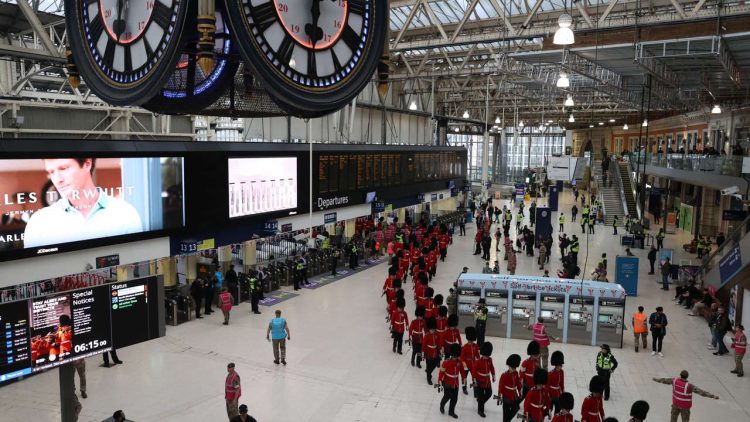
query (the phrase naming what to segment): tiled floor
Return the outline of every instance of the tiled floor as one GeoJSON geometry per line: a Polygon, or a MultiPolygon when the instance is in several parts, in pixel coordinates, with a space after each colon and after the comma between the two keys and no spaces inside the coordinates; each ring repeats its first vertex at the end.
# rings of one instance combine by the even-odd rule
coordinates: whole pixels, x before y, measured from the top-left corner
{"type": "MultiPolygon", "coordinates": [[[[392,355],[380,290],[387,269],[383,264],[322,288],[302,291],[301,295],[278,305],[290,323],[292,339],[288,344],[288,367],[273,365],[270,345],[265,341],[265,331],[272,310],[262,307],[263,315],[251,315],[247,303],[234,310],[230,327],[222,326],[219,314],[168,329],[166,337],[119,351],[124,364],[107,369],[98,366],[100,359],[88,359],[88,397],[80,421],[100,421],[120,407],[134,421],[226,421],[223,390],[226,363],[234,361],[242,378],[243,395],[240,401],[249,405],[250,413],[260,421],[429,421],[449,419],[438,412],[439,393],[425,383],[424,373],[410,366],[407,356],[392,355]]],[[[664,348],[665,358],[652,357],[649,353],[633,353],[630,331],[626,332],[625,348],[613,350],[621,366],[612,378],[612,399],[604,405],[606,413],[625,421],[632,401],[645,398],[652,405],[649,421],[666,421],[671,400],[670,386],[653,383],[650,378],[675,376],[681,369],[691,370],[690,381],[722,398],[717,401],[695,396],[692,421],[750,421],[750,378],[738,378],[728,372],[733,368],[733,357],[714,357],[705,346],[709,333],[704,321],[686,316],[686,312],[671,302],[671,293],[662,292],[647,268],[646,250],[633,250],[641,259],[639,296],[628,300],[628,316],[640,304],[649,311],[662,304],[670,321],[664,348]]],[[[0,389],[0,421],[59,420],[58,378],[55,370],[0,389]]],[[[580,418],[580,403],[587,393],[588,380],[594,373],[594,358],[598,349],[586,346],[553,344],[551,350],[562,349],[566,356],[566,385],[576,398],[576,415],[580,418]]],[[[472,254],[474,227],[470,227],[466,237],[456,237],[445,263],[440,263],[433,286],[444,294],[464,265],[481,272],[482,261],[472,254]]],[[[590,273],[601,252],[607,252],[613,269],[615,256],[624,252],[608,227],[597,226],[597,234],[588,238],[589,259],[584,274],[590,273]]],[[[525,354],[526,341],[488,338],[495,345],[494,360],[499,373],[503,368],[508,353],[525,354]]],[[[460,395],[457,411],[462,421],[478,421],[476,402],[469,396],[460,395]]],[[[534,262],[521,254],[517,274],[541,274],[534,262]]],[[[687,236],[668,236],[665,246],[674,248],[678,259],[685,258],[679,251],[687,236]]],[[[500,420],[501,409],[489,401],[488,420],[500,420]]],[[[557,270],[559,249],[553,247],[551,274],[557,270]]],[[[564,193],[564,210],[569,217],[571,195],[564,193]]],[[[568,222],[569,234],[580,233],[580,227],[568,222]]],[[[586,242],[582,240],[581,258],[586,258],[586,242]]]]}

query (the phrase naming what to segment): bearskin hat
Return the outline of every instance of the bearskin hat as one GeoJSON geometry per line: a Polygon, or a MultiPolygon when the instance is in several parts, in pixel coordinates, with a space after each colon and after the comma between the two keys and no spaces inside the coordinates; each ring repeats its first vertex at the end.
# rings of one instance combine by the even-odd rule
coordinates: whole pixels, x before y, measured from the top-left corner
{"type": "Polygon", "coordinates": [[[564,363],[564,354],[560,351],[555,351],[551,354],[550,361],[552,366],[563,365],[564,363]]]}
{"type": "Polygon", "coordinates": [[[520,355],[516,354],[512,354],[507,358],[506,363],[506,365],[512,368],[518,368],[520,365],[522,360],[520,355]]]}
{"type": "Polygon", "coordinates": [[[493,345],[489,342],[484,342],[480,347],[480,355],[488,357],[492,355],[493,349],[493,345]]]}
{"type": "Polygon", "coordinates": [[[474,326],[469,326],[465,327],[465,334],[467,341],[476,341],[477,338],[476,329],[474,326]]]}
{"type": "Polygon", "coordinates": [[[529,356],[536,355],[540,354],[540,346],[538,342],[532,340],[528,345],[527,348],[527,353],[529,356]]]}

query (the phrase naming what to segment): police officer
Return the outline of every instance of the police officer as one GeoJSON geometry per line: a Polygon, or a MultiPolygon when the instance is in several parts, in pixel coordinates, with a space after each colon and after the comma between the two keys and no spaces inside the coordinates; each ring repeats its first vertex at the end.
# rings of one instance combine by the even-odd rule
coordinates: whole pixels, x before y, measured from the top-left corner
{"type": "Polygon", "coordinates": [[[252,313],[257,314],[261,314],[259,311],[258,306],[260,299],[260,294],[261,290],[260,283],[254,274],[249,278],[249,282],[251,303],[251,309],[252,313]]]}
{"type": "Polygon", "coordinates": [[[337,265],[341,255],[341,253],[338,247],[334,247],[332,251],[330,256],[331,262],[331,275],[333,276],[337,275],[336,268],[337,270],[337,265]]]}
{"type": "Polygon", "coordinates": [[[570,246],[570,252],[576,265],[578,264],[578,253],[580,249],[580,246],[579,241],[576,235],[573,235],[572,238],[570,246]]]}
{"type": "Polygon", "coordinates": [[[585,230],[587,223],[588,216],[583,214],[580,220],[580,221],[582,232],[582,234],[585,233],[585,230]]]}
{"type": "Polygon", "coordinates": [[[559,218],[559,232],[564,232],[564,229],[565,217],[563,212],[561,212],[559,218]]]}
{"type": "Polygon", "coordinates": [[[661,228],[660,229],[656,236],[657,244],[657,250],[659,250],[663,248],[663,243],[665,236],[664,230],[665,229],[661,228]]]}
{"type": "Polygon", "coordinates": [[[619,219],[617,215],[615,215],[613,221],[613,235],[617,235],[617,227],[619,219]]]}
{"type": "Polygon", "coordinates": [[[349,256],[350,262],[350,269],[354,270],[357,266],[358,256],[357,258],[358,250],[356,244],[353,242],[351,242],[350,247],[350,252],[349,256]]]}
{"type": "Polygon", "coordinates": [[[603,382],[604,386],[604,400],[609,400],[610,392],[610,379],[611,373],[618,367],[618,363],[614,356],[611,353],[610,346],[607,344],[602,344],[601,349],[596,358],[596,367],[597,373],[603,382]]]}
{"type": "Polygon", "coordinates": [[[486,325],[488,313],[488,309],[485,304],[486,303],[484,298],[480,298],[474,312],[475,322],[475,326],[477,338],[477,343],[480,347],[484,342],[486,329],[486,325]]]}
{"type": "Polygon", "coordinates": [[[308,278],[307,274],[308,272],[308,264],[306,256],[306,254],[303,254],[300,258],[301,263],[303,264],[301,277],[300,284],[308,285],[310,284],[308,278]]]}
{"type": "Polygon", "coordinates": [[[302,260],[303,259],[299,259],[295,265],[294,278],[294,289],[295,291],[300,289],[300,285],[302,280],[302,272],[304,268],[304,264],[302,260]]]}

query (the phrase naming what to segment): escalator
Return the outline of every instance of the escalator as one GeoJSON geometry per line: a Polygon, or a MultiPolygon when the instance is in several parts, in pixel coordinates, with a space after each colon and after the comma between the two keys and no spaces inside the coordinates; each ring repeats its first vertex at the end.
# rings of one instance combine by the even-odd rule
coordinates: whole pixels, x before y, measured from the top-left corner
{"type": "Polygon", "coordinates": [[[639,215],[635,198],[635,192],[629,170],[629,164],[626,162],[618,162],[619,172],[623,190],[625,203],[627,208],[627,214],[631,216],[637,216],[639,215]]]}

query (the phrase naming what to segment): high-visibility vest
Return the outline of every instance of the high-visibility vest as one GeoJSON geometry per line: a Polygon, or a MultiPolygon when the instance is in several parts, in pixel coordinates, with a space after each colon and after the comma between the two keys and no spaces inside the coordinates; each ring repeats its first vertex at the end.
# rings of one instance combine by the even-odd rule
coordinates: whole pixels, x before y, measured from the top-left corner
{"type": "Polygon", "coordinates": [[[565,222],[565,216],[563,215],[562,214],[559,218],[559,222],[560,224],[564,224],[565,222]]]}
{"type": "Polygon", "coordinates": [[[220,307],[222,311],[227,311],[231,310],[232,306],[232,297],[230,293],[228,292],[224,292],[219,295],[219,298],[221,302],[221,303],[220,307]]]}
{"type": "Polygon", "coordinates": [[[672,392],[673,406],[678,408],[689,409],[692,407],[692,393],[693,387],[688,381],[681,378],[674,378],[672,384],[672,392]]]}
{"type": "Polygon", "coordinates": [[[633,317],[633,327],[634,333],[644,333],[648,332],[647,322],[647,318],[645,314],[641,313],[634,313],[632,319],[633,317]]]}
{"type": "Polygon", "coordinates": [[[612,362],[611,360],[612,356],[613,355],[609,354],[604,355],[604,354],[600,352],[597,357],[597,368],[599,368],[607,370],[612,368],[612,362]]]}
{"type": "Polygon", "coordinates": [[[550,345],[549,339],[545,330],[545,327],[543,323],[537,323],[532,326],[533,330],[533,340],[537,342],[542,347],[546,347],[550,345]]]}
{"type": "Polygon", "coordinates": [[[746,353],[747,343],[747,337],[743,332],[738,329],[735,334],[735,338],[734,345],[735,351],[738,355],[746,353]]]}
{"type": "Polygon", "coordinates": [[[579,251],[579,242],[580,241],[576,240],[572,242],[570,248],[571,252],[576,253],[580,252],[579,251]]]}
{"type": "Polygon", "coordinates": [[[304,267],[305,267],[303,263],[299,262],[296,266],[296,269],[300,271],[304,269],[304,267]]]}
{"type": "Polygon", "coordinates": [[[233,400],[238,399],[241,395],[240,377],[237,373],[233,371],[232,373],[228,374],[225,383],[225,400],[233,400]],[[237,387],[234,386],[236,380],[237,382],[237,387]]]}
{"type": "Polygon", "coordinates": [[[322,242],[321,248],[324,250],[328,249],[330,246],[330,239],[328,238],[324,238],[322,242]]]}

